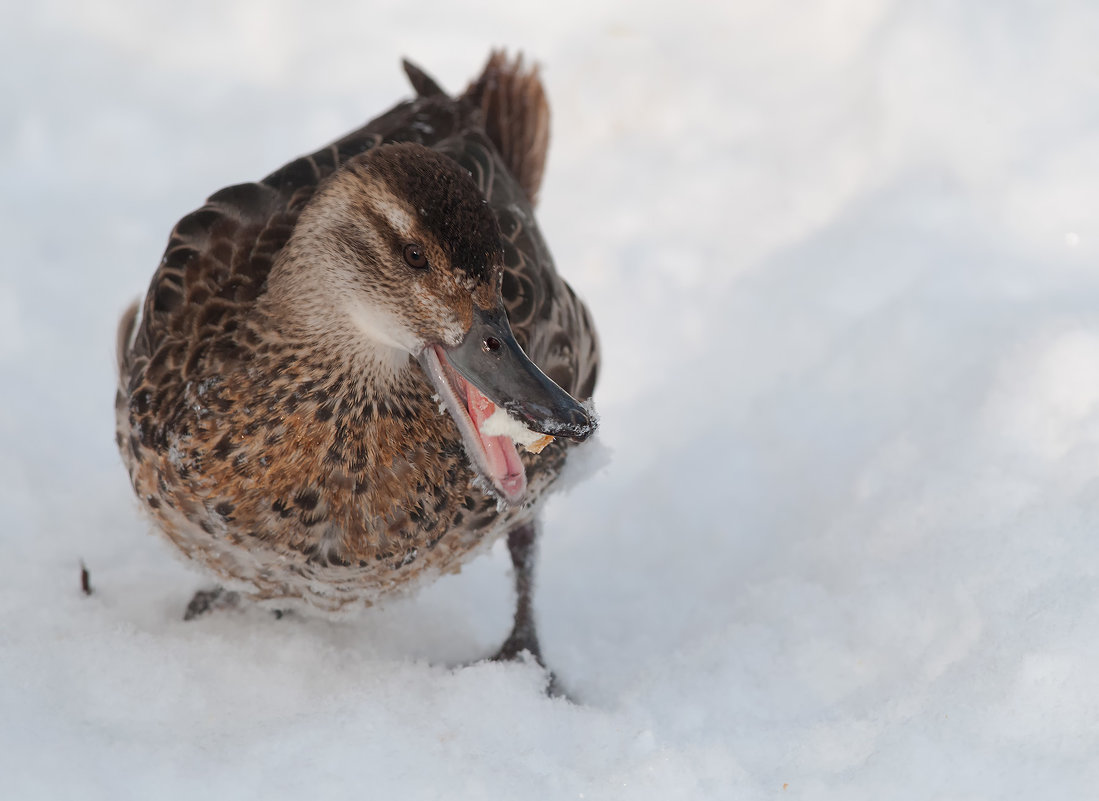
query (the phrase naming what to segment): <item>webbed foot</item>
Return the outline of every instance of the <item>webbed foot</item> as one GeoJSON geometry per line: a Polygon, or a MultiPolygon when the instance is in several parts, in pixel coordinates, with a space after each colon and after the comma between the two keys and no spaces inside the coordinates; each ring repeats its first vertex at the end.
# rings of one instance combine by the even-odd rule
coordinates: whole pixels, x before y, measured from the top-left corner
{"type": "Polygon", "coordinates": [[[237,592],[227,591],[221,586],[197,591],[188,604],[184,613],[183,620],[188,621],[213,611],[232,608],[239,603],[240,597],[237,592]]]}

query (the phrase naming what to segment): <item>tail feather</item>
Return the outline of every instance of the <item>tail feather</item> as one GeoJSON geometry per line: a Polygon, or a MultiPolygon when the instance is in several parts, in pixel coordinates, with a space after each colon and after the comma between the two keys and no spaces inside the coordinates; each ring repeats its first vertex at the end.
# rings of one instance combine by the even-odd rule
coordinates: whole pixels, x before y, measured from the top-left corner
{"type": "Polygon", "coordinates": [[[503,50],[492,53],[480,77],[470,84],[463,98],[481,109],[486,132],[533,205],[536,201],[544,170],[549,140],[549,108],[536,65],[526,70],[521,53],[511,61],[503,50]]]}
{"type": "Polygon", "coordinates": [[[403,68],[408,78],[414,89],[419,97],[442,96],[446,94],[437,82],[419,67],[407,59],[402,60],[403,68]]]}
{"type": "Polygon", "coordinates": [[[434,78],[427,74],[407,58],[402,60],[401,65],[404,69],[404,75],[409,76],[409,83],[415,91],[422,98],[429,98],[441,94],[446,94],[441,86],[435,82],[434,78]]]}

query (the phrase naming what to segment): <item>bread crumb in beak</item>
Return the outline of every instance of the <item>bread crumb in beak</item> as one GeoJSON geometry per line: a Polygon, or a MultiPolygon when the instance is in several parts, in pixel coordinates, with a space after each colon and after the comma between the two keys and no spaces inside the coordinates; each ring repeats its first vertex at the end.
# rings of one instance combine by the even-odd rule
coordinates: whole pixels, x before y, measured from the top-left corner
{"type": "Polygon", "coordinates": [[[523,445],[527,451],[538,454],[555,438],[549,435],[542,435],[541,438],[531,443],[523,445]]]}

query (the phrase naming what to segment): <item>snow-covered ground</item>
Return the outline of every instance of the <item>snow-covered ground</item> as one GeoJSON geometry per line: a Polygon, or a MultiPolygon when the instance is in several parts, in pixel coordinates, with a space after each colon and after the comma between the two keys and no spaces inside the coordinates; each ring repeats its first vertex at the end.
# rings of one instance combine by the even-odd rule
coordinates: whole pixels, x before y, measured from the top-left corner
{"type": "Polygon", "coordinates": [[[391,798],[1083,799],[1099,793],[1099,52],[1099,6],[1092,1],[979,3],[872,0],[650,3],[579,0],[541,4],[377,2],[57,2],[7,3],[0,33],[0,510],[0,796],[6,799],[391,798]],[[205,580],[176,561],[139,515],[112,443],[113,343],[116,316],[145,286],[175,220],[220,186],[257,177],[374,115],[408,93],[397,60],[408,54],[453,89],[465,85],[494,43],[520,47],[541,61],[554,109],[554,141],[540,217],[561,269],[593,307],[607,363],[598,397],[609,464],[548,506],[537,599],[545,653],[578,704],[545,697],[533,665],[463,664],[493,650],[508,628],[511,602],[506,555],[500,549],[411,599],[343,621],[274,617],[254,609],[182,623],[183,604],[205,580]],[[90,569],[94,595],[79,592],[80,560],[90,569]]]}

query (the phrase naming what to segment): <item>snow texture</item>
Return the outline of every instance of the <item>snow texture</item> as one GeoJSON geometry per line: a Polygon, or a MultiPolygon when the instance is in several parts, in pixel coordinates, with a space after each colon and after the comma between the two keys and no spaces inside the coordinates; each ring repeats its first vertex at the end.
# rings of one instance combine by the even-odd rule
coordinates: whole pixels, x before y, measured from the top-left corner
{"type": "Polygon", "coordinates": [[[1099,17],[1092,0],[1000,3],[880,0],[650,3],[572,0],[552,4],[376,2],[161,2],[45,0],[7,4],[0,34],[4,115],[0,116],[0,509],[0,797],[15,799],[469,798],[474,799],[1094,799],[1099,779],[1099,17]],[[174,222],[221,186],[259,177],[407,96],[397,60],[407,54],[454,90],[465,85],[495,42],[521,48],[544,63],[555,128],[539,218],[559,264],[598,320],[606,360],[597,397],[606,465],[547,506],[536,600],[545,655],[577,703],[546,697],[536,665],[471,663],[500,644],[512,612],[507,556],[501,547],[413,598],[334,623],[245,607],[184,624],[180,613],[203,578],[175,560],[140,515],[112,442],[113,350],[117,317],[148,282],[174,222]],[[82,559],[94,594],[79,591],[82,559]]]}

